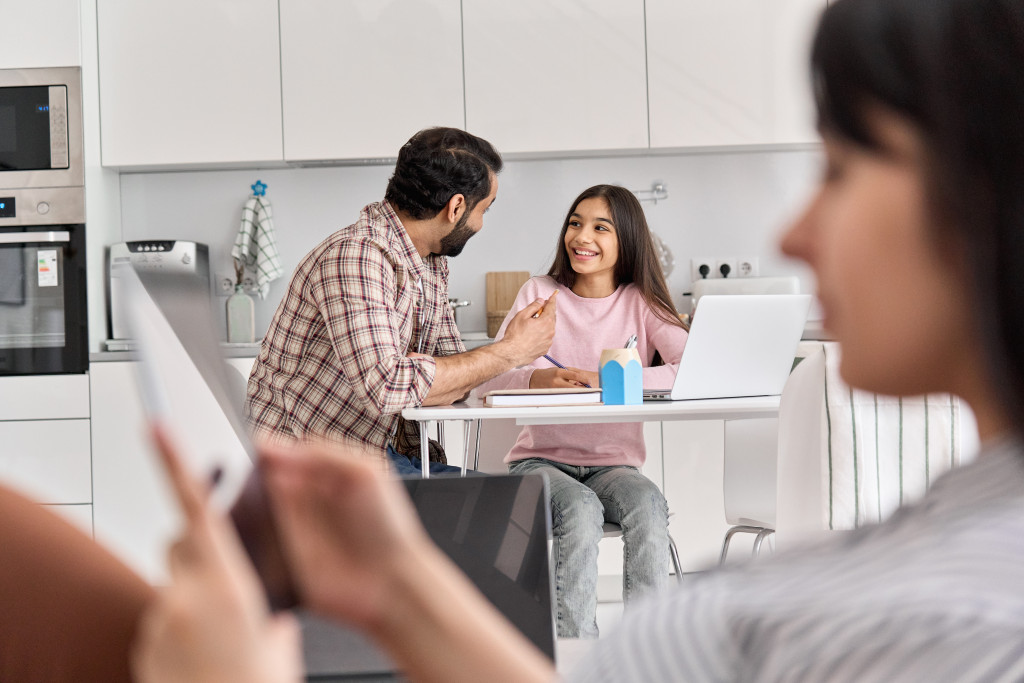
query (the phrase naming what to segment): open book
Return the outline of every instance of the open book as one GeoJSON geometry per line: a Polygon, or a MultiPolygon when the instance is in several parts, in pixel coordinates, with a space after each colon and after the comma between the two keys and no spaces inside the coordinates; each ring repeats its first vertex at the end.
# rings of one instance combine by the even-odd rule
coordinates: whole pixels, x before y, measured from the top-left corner
{"type": "Polygon", "coordinates": [[[484,395],[484,404],[489,407],[512,406],[539,407],[544,406],[563,406],[601,404],[602,400],[602,391],[598,388],[581,388],[554,389],[522,389],[496,390],[488,392],[484,395]]]}

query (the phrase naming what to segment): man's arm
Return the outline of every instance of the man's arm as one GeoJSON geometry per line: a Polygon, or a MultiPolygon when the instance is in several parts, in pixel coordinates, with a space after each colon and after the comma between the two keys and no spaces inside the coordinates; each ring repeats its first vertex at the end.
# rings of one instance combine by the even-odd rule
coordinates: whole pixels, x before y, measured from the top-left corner
{"type": "Polygon", "coordinates": [[[435,358],[436,369],[433,381],[422,406],[447,405],[463,398],[476,386],[511,369],[528,364],[549,350],[554,334],[556,317],[555,294],[547,300],[539,299],[528,305],[512,318],[501,341],[460,354],[435,358]]]}

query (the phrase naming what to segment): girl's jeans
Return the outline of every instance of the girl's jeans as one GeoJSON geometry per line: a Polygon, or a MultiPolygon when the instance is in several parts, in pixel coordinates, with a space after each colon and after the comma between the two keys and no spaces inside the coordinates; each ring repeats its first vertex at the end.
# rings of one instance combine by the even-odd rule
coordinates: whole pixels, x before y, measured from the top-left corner
{"type": "Polygon", "coordinates": [[[557,610],[556,618],[558,638],[597,637],[596,611],[597,607],[598,544],[603,534],[602,524],[606,521],[622,525],[624,546],[623,595],[627,603],[647,593],[663,587],[668,579],[668,517],[666,500],[656,485],[631,466],[587,467],[568,465],[538,458],[531,458],[510,463],[510,473],[544,472],[549,478],[552,515],[553,549],[552,562],[554,567],[557,610]]]}

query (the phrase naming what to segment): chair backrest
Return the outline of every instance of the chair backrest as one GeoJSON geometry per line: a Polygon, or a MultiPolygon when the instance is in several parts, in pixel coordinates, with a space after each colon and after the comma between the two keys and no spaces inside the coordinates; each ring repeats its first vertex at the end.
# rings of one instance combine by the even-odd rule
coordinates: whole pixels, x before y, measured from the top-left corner
{"type": "Polygon", "coordinates": [[[819,350],[805,358],[794,370],[783,393],[779,414],[776,530],[784,546],[828,531],[854,528],[886,519],[898,507],[920,498],[931,483],[944,472],[972,458],[977,450],[977,434],[972,413],[957,398],[945,394],[893,398],[850,388],[839,376],[840,349],[837,343],[822,343],[819,350]]]}

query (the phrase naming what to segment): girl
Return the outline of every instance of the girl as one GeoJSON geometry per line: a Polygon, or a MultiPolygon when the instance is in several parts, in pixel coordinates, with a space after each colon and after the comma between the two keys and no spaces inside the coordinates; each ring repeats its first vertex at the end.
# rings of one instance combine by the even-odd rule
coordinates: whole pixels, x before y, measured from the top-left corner
{"type": "MultiPolygon", "coordinates": [[[[567,367],[560,370],[542,356],[528,366],[505,373],[475,390],[481,395],[488,390],[510,388],[548,388],[598,385],[597,365],[602,349],[620,347],[634,334],[644,367],[644,386],[670,386],[688,336],[671,302],[641,205],[631,191],[614,185],[598,185],[585,190],[572,204],[559,235],[555,259],[546,276],[532,278],[522,288],[498,335],[499,340],[513,314],[532,302],[559,292],[556,333],[548,354],[567,367]],[[657,352],[669,365],[650,367],[657,352]]],[[[623,592],[626,603],[663,585],[667,578],[667,503],[656,485],[638,471],[645,459],[642,423],[525,427],[506,458],[511,473],[545,472],[550,480],[558,637],[597,637],[596,594],[598,545],[605,520],[622,525],[624,554],[623,592]]]]}

